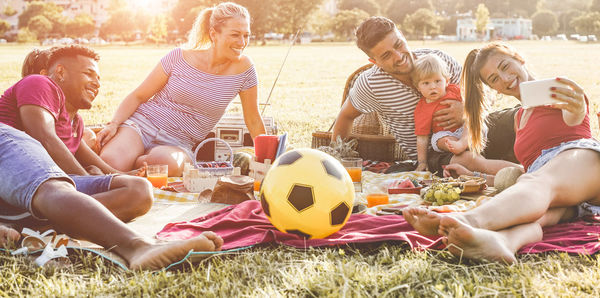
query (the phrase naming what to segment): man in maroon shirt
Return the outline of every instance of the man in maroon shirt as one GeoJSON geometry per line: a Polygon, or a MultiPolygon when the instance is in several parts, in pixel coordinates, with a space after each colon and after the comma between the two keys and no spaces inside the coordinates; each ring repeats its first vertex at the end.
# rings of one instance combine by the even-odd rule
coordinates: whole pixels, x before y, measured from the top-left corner
{"type": "Polygon", "coordinates": [[[83,121],[77,113],[79,109],[90,109],[100,86],[98,64],[99,56],[92,49],[76,45],[54,48],[48,62],[48,76],[36,75],[27,76],[8,89],[0,99],[0,123],[4,123],[25,132],[42,144],[54,161],[63,171],[72,176],[78,190],[94,197],[122,220],[127,221],[148,212],[152,203],[152,190],[147,181],[141,178],[123,175],[88,176],[92,174],[100,174],[119,173],[107,164],[81,139],[83,128],[83,121]]]}

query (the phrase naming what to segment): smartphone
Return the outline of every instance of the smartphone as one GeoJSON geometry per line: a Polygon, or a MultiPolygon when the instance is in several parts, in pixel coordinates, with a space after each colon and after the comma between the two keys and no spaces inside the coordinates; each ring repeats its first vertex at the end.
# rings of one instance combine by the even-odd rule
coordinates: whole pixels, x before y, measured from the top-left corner
{"type": "Polygon", "coordinates": [[[519,85],[521,100],[521,105],[525,108],[540,106],[550,105],[561,102],[551,97],[552,93],[550,89],[552,87],[565,87],[565,85],[557,82],[555,78],[551,78],[549,79],[545,79],[533,81],[524,82],[519,85]]]}

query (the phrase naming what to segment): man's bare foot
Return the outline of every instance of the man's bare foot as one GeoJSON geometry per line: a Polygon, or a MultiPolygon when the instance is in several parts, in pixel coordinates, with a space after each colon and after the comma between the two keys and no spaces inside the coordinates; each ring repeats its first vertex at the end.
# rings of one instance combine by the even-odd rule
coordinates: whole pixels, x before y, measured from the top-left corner
{"type": "Polygon", "coordinates": [[[460,140],[454,140],[447,138],[445,141],[446,146],[448,149],[448,151],[456,155],[460,154],[466,150],[468,145],[467,142],[464,142],[460,140]]]}
{"type": "Polygon", "coordinates": [[[483,260],[511,264],[517,262],[513,252],[511,252],[507,245],[507,239],[497,232],[472,227],[452,217],[447,216],[440,219],[440,228],[447,237],[448,250],[456,256],[463,256],[470,259],[483,260]]]}
{"type": "Polygon", "coordinates": [[[424,208],[418,207],[412,207],[408,208],[404,208],[402,212],[405,219],[411,226],[421,234],[427,236],[433,236],[440,235],[438,232],[438,227],[440,222],[441,216],[437,213],[424,208]]]}
{"type": "Polygon", "coordinates": [[[0,224],[0,247],[5,247],[7,244],[12,243],[16,243],[20,238],[21,234],[12,228],[0,224]]]}
{"type": "Polygon", "coordinates": [[[146,269],[155,270],[163,268],[173,263],[181,260],[192,250],[197,252],[206,251],[220,251],[223,244],[223,239],[219,236],[212,232],[204,232],[199,236],[191,239],[167,242],[158,244],[154,244],[149,247],[146,247],[142,249],[129,260],[129,267],[133,270],[146,269]]]}

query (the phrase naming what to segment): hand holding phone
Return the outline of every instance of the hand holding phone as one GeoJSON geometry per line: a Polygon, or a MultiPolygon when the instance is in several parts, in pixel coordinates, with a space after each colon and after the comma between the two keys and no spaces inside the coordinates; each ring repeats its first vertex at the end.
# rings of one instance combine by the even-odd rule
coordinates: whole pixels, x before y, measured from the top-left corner
{"type": "Polygon", "coordinates": [[[522,106],[525,108],[540,106],[552,105],[556,103],[560,103],[561,102],[551,97],[552,93],[550,89],[552,87],[560,87],[564,88],[566,85],[557,82],[555,78],[547,79],[532,81],[523,82],[519,86],[522,106]]]}

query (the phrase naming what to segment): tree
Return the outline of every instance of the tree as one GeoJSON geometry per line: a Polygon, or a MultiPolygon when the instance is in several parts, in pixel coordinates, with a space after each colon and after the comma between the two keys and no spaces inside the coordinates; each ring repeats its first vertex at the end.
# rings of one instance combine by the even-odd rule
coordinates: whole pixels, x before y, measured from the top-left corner
{"type": "Polygon", "coordinates": [[[434,8],[432,4],[431,0],[393,0],[387,8],[386,13],[389,18],[397,24],[401,24],[404,20],[406,16],[415,12],[421,8],[432,9],[434,8]]]}
{"type": "Polygon", "coordinates": [[[292,0],[273,0],[276,10],[274,13],[276,17],[274,17],[273,24],[274,29],[282,33],[295,34],[299,29],[304,28],[307,23],[312,12],[316,10],[318,6],[322,4],[323,0],[306,0],[302,1],[292,0]]]}
{"type": "Polygon", "coordinates": [[[185,34],[191,29],[199,11],[201,11],[196,8],[201,7],[201,8],[208,7],[208,3],[203,0],[179,0],[171,12],[171,16],[175,22],[179,34],[185,34]],[[195,15],[191,13],[192,11],[196,12],[195,15]]]}
{"type": "Polygon", "coordinates": [[[40,42],[44,39],[45,39],[49,32],[51,32],[52,28],[52,24],[45,16],[41,15],[37,15],[30,19],[29,22],[28,27],[29,31],[35,34],[40,42]]]}
{"type": "Polygon", "coordinates": [[[414,34],[420,34],[424,39],[426,35],[437,33],[439,30],[439,18],[431,9],[421,8],[414,13],[407,16],[404,21],[403,26],[404,31],[410,32],[414,34]]]}
{"type": "Polygon", "coordinates": [[[77,37],[82,37],[86,35],[90,35],[94,32],[95,28],[95,23],[92,17],[86,13],[79,14],[72,19],[66,22],[66,34],[77,37]]]}
{"type": "Polygon", "coordinates": [[[553,34],[559,26],[559,23],[556,14],[548,10],[542,10],[535,13],[532,17],[532,25],[534,33],[541,35],[546,35],[553,34]]]}
{"type": "Polygon", "coordinates": [[[477,6],[477,10],[475,14],[476,18],[475,22],[476,30],[479,34],[485,34],[486,29],[489,23],[489,12],[486,6],[482,3],[477,6]]]}
{"type": "Polygon", "coordinates": [[[582,34],[600,34],[600,12],[589,12],[573,19],[570,24],[571,26],[575,28],[577,33],[582,34]]]}
{"type": "Polygon", "coordinates": [[[355,8],[351,10],[342,10],[337,13],[332,23],[332,30],[336,37],[343,39],[350,39],[354,36],[354,32],[360,23],[369,18],[369,14],[362,10],[355,8]]]}
{"type": "Polygon", "coordinates": [[[136,24],[134,22],[134,17],[133,13],[129,10],[125,9],[120,9],[112,12],[108,20],[104,23],[103,23],[101,28],[100,33],[104,38],[108,38],[112,36],[117,36],[122,38],[126,40],[133,40],[136,28],[136,24]]]}
{"type": "Polygon", "coordinates": [[[19,29],[17,36],[17,42],[21,43],[32,42],[37,40],[36,35],[27,29],[27,27],[26,27],[19,29]]]}
{"type": "Polygon", "coordinates": [[[559,16],[560,27],[563,33],[573,33],[575,32],[575,28],[570,25],[571,21],[575,18],[580,16],[584,14],[584,12],[579,10],[577,10],[573,9],[563,13],[559,16]]]}
{"type": "Polygon", "coordinates": [[[7,21],[0,19],[0,37],[4,36],[5,33],[10,29],[10,25],[7,21]]]}
{"type": "Polygon", "coordinates": [[[16,14],[17,14],[17,12],[12,6],[8,5],[6,5],[3,14],[6,16],[10,17],[16,14]]]}
{"type": "Polygon", "coordinates": [[[28,27],[31,19],[36,16],[44,16],[52,25],[50,33],[58,34],[63,35],[64,31],[65,18],[62,14],[63,8],[57,5],[53,2],[48,2],[34,1],[27,4],[27,8],[19,15],[18,20],[18,27],[21,28],[28,27]]]}
{"type": "Polygon", "coordinates": [[[338,6],[339,10],[348,10],[359,9],[365,12],[370,15],[378,15],[380,10],[379,4],[373,0],[340,0],[338,6]]]}
{"type": "Polygon", "coordinates": [[[252,34],[256,36],[258,39],[262,39],[264,35],[272,30],[272,21],[274,16],[275,15],[271,13],[276,10],[275,5],[275,1],[253,0],[235,0],[234,2],[239,4],[247,8],[250,14],[251,18],[251,28],[252,34]]]}
{"type": "Polygon", "coordinates": [[[157,45],[158,44],[162,41],[164,41],[167,36],[167,22],[166,17],[162,15],[158,15],[153,18],[151,23],[150,26],[150,39],[154,41],[157,45]]]}

